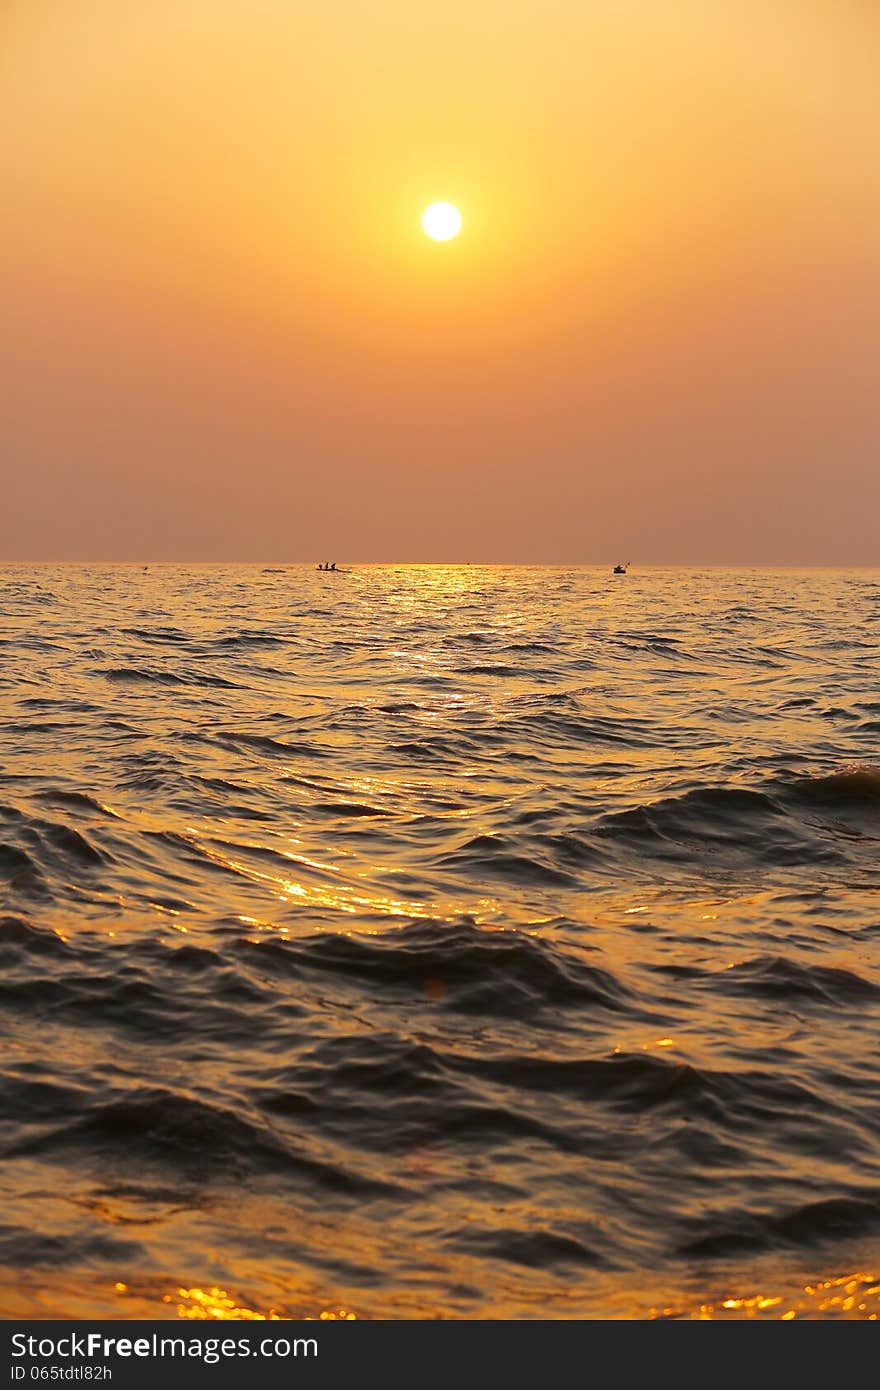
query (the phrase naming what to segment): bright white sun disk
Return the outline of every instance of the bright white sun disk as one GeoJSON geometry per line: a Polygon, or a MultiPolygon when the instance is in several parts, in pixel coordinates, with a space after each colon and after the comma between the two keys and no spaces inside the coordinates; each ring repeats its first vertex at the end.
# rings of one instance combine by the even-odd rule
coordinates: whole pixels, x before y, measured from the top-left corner
{"type": "Polygon", "coordinates": [[[422,217],[422,227],[426,234],[434,240],[443,241],[451,239],[458,234],[462,225],[462,216],[458,209],[453,205],[447,202],[438,202],[430,205],[425,211],[422,217]]]}

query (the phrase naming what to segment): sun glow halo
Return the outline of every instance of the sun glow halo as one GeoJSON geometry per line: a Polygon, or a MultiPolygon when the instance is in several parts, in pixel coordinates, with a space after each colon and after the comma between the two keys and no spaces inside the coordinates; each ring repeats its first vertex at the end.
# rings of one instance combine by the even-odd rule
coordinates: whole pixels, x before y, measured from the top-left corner
{"type": "Polygon", "coordinates": [[[458,209],[453,205],[447,202],[436,202],[426,208],[422,217],[422,227],[426,234],[435,241],[446,241],[456,236],[462,227],[462,216],[458,209]]]}

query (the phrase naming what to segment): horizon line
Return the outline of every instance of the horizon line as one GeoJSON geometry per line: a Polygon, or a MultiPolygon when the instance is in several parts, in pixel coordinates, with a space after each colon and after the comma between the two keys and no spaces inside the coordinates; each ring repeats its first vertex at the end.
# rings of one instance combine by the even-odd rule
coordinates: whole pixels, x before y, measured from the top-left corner
{"type": "MultiPolygon", "coordinates": [[[[672,561],[623,562],[610,558],[602,560],[451,560],[383,559],[333,561],[342,568],[428,567],[451,568],[483,568],[596,569],[622,563],[632,570],[663,569],[880,569],[880,558],[874,561],[782,561],[672,561]]],[[[97,566],[168,567],[177,566],[314,568],[317,573],[320,562],[313,559],[284,559],[272,558],[250,559],[154,559],[143,557],[126,559],[99,557],[87,559],[42,558],[0,559],[0,568],[19,566],[97,566]]]]}

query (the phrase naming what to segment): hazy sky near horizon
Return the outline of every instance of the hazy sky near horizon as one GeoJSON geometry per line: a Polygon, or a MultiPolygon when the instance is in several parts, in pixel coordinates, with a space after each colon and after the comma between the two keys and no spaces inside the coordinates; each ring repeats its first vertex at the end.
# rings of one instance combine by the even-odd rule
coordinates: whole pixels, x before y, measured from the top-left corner
{"type": "Polygon", "coordinates": [[[0,14],[0,285],[5,330],[0,341],[0,559],[387,560],[880,563],[880,11],[858,0],[615,0],[457,0],[429,6],[390,0],[9,0],[0,14]],[[465,219],[460,237],[439,245],[421,234],[420,213],[435,198],[455,202],[465,219]]]}

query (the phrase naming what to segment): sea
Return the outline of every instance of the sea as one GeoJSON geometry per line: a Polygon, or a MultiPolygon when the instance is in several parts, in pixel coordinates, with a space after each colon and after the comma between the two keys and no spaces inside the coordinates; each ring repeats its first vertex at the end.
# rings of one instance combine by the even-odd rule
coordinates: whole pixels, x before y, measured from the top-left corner
{"type": "Polygon", "coordinates": [[[42,565],[0,567],[0,1312],[8,1317],[503,1319],[878,1317],[880,1288],[880,569],[562,567],[250,565],[42,565]]]}

